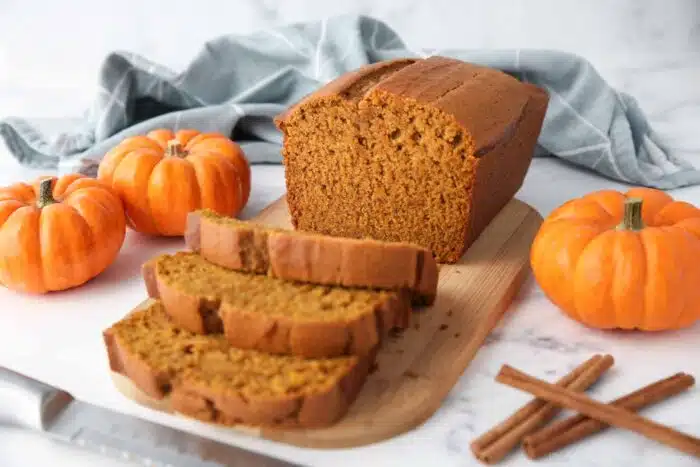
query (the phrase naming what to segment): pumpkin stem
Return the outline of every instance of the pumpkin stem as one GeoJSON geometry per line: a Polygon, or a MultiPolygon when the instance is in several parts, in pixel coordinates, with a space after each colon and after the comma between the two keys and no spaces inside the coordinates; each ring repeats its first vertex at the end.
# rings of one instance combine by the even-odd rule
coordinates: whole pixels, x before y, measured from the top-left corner
{"type": "Polygon", "coordinates": [[[179,157],[181,158],[187,156],[186,152],[183,147],[182,143],[176,139],[172,139],[167,142],[167,147],[165,152],[166,156],[173,157],[179,157]]]}
{"type": "Polygon", "coordinates": [[[642,219],[642,206],[643,200],[640,198],[626,198],[624,205],[623,222],[617,227],[621,230],[625,230],[638,231],[644,229],[644,225],[642,219]]]}
{"type": "Polygon", "coordinates": [[[38,197],[36,203],[37,207],[41,209],[57,202],[52,195],[53,181],[50,177],[41,181],[39,187],[39,192],[38,197]]]}

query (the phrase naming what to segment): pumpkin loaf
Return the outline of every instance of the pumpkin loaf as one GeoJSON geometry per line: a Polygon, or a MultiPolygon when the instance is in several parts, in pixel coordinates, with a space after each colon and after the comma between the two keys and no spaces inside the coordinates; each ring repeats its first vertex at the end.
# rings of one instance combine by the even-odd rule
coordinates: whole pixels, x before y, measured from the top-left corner
{"type": "Polygon", "coordinates": [[[410,242],[429,248],[439,263],[454,263],[519,189],[529,167],[548,103],[548,96],[544,90],[499,71],[449,58],[435,56],[425,59],[399,59],[372,64],[341,76],[303,99],[275,120],[284,137],[283,150],[288,204],[293,226],[299,230],[336,236],[410,242]]]}
{"type": "Polygon", "coordinates": [[[381,289],[409,289],[412,293],[414,303],[429,305],[434,302],[437,289],[438,268],[429,249],[406,243],[384,242],[366,239],[351,239],[304,233],[285,229],[273,228],[220,215],[211,210],[201,210],[189,213],[185,237],[188,247],[212,263],[236,270],[264,274],[283,279],[327,285],[340,285],[348,287],[367,287],[381,289]]]}
{"type": "Polygon", "coordinates": [[[369,355],[380,345],[383,336],[393,328],[404,328],[408,326],[411,311],[408,294],[400,292],[316,285],[283,280],[259,274],[245,273],[218,266],[191,252],[181,252],[171,255],[161,255],[144,264],[143,275],[149,296],[160,300],[176,324],[189,331],[202,334],[223,332],[229,343],[238,348],[307,357],[332,357],[344,355],[369,355]]]}
{"type": "Polygon", "coordinates": [[[221,334],[204,336],[191,333],[174,325],[158,301],[154,301],[147,307],[133,312],[103,332],[111,370],[129,378],[136,387],[152,398],[163,399],[168,395],[173,411],[207,422],[229,425],[243,424],[265,426],[310,427],[328,426],[342,417],[354,400],[365,380],[373,357],[361,358],[353,356],[328,359],[304,359],[292,356],[277,356],[250,350],[237,349],[230,346],[221,334]]]}

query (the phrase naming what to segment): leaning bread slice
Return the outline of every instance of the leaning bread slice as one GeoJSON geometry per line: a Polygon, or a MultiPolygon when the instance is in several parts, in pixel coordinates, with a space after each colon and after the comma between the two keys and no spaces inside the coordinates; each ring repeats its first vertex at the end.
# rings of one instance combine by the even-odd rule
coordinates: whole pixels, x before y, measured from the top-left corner
{"type": "Polygon", "coordinates": [[[279,354],[297,355],[307,357],[332,357],[344,355],[366,355],[374,351],[389,330],[408,326],[411,310],[407,293],[400,292],[316,285],[283,280],[263,275],[239,272],[210,263],[199,255],[191,252],[179,252],[172,255],[165,254],[152,259],[143,266],[143,275],[149,296],[161,300],[167,312],[179,326],[196,333],[222,332],[233,346],[279,354]]]}
{"type": "Polygon", "coordinates": [[[436,263],[430,250],[408,243],[397,243],[366,239],[343,238],[283,229],[273,228],[220,215],[210,210],[192,211],[188,216],[185,238],[188,247],[213,263],[232,269],[263,274],[284,279],[320,284],[385,289],[406,289],[412,291],[414,303],[430,305],[434,302],[437,288],[438,271],[436,263]]]}
{"type": "Polygon", "coordinates": [[[172,411],[204,421],[228,425],[243,424],[263,426],[320,427],[332,424],[344,415],[364,383],[373,356],[362,358],[352,356],[329,359],[304,359],[292,356],[277,356],[254,351],[237,349],[230,346],[222,335],[201,336],[174,326],[158,300],[149,305],[133,312],[103,332],[103,336],[111,370],[125,376],[142,392],[154,399],[163,399],[168,395],[172,411]]]}

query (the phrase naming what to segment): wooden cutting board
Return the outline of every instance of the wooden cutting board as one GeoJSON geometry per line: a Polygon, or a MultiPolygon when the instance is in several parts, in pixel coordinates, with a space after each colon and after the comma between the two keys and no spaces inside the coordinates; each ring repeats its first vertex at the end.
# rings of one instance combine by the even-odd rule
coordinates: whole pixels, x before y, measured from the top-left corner
{"type": "MultiPolygon", "coordinates": [[[[529,251],[531,243],[542,221],[542,217],[531,206],[513,199],[499,214],[466,253],[458,264],[440,266],[438,295],[434,305],[415,312],[412,326],[399,336],[388,338],[378,356],[377,368],[369,377],[359,396],[345,417],[332,427],[310,430],[287,430],[241,427],[245,432],[268,439],[305,447],[326,448],[352,447],[373,443],[401,434],[421,424],[437,410],[510,304],[529,272],[529,251]]],[[[253,221],[273,226],[291,227],[285,197],[266,207],[253,221]]],[[[113,374],[116,385],[126,396],[140,403],[162,411],[170,412],[169,402],[152,400],[119,374],[113,374]]]]}

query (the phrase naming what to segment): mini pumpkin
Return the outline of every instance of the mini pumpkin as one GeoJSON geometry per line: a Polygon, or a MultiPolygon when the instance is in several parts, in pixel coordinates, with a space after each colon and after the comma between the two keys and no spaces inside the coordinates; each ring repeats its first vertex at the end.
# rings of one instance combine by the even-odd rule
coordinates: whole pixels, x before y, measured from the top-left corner
{"type": "Polygon", "coordinates": [[[168,236],[181,236],[185,233],[187,213],[202,208],[208,208],[222,215],[237,216],[247,203],[250,193],[250,167],[240,147],[226,136],[216,133],[203,133],[189,129],[181,130],[175,133],[168,129],[157,129],[146,134],[127,138],[107,153],[100,163],[97,177],[114,189],[124,203],[129,227],[145,234],[168,236]]]}
{"type": "Polygon", "coordinates": [[[61,177],[41,177],[31,184],[17,183],[0,189],[0,283],[13,290],[39,294],[76,287],[97,276],[113,262],[123,243],[126,230],[125,217],[121,201],[109,188],[97,180],[77,174],[72,174],[61,177]]]}
{"type": "Polygon", "coordinates": [[[531,263],[533,275],[549,299],[573,319],[591,327],[605,329],[635,329],[647,331],[671,330],[690,326],[700,318],[700,210],[686,202],[676,201],[664,191],[648,188],[634,188],[624,193],[612,190],[602,190],[568,201],[553,211],[541,226],[531,247],[531,263]]]}

